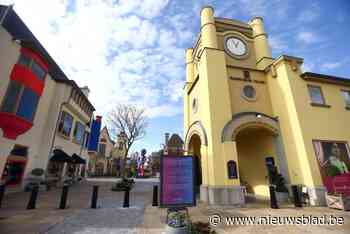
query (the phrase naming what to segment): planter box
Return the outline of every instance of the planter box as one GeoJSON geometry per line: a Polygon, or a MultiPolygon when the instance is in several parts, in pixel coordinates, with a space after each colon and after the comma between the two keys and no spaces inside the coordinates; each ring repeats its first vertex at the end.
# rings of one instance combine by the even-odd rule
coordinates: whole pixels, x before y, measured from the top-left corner
{"type": "Polygon", "coordinates": [[[342,195],[330,195],[326,194],[326,198],[327,206],[331,208],[340,209],[346,211],[350,211],[350,197],[346,197],[342,195]]]}
{"type": "Polygon", "coordinates": [[[189,233],[188,228],[187,226],[183,227],[175,228],[168,225],[167,225],[165,229],[165,233],[168,234],[187,234],[189,233]]]}

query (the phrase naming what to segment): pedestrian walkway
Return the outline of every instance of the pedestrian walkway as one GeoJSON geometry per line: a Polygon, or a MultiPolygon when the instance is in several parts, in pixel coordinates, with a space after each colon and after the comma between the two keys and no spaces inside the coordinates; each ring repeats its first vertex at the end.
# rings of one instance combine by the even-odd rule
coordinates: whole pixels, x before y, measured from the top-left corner
{"type": "Polygon", "coordinates": [[[97,233],[101,234],[108,233],[136,233],[143,222],[143,216],[145,207],[152,202],[152,190],[153,184],[158,184],[157,180],[136,181],[134,188],[130,194],[130,209],[122,208],[124,192],[114,192],[110,190],[114,180],[107,180],[107,183],[103,178],[95,180],[83,182],[70,187],[68,195],[68,208],[64,210],[57,209],[59,202],[61,190],[57,189],[48,192],[44,191],[39,193],[36,210],[25,210],[29,197],[30,193],[24,193],[8,194],[3,202],[3,208],[0,209],[0,233],[12,234],[13,233],[48,233],[52,234],[57,233],[97,233]],[[92,189],[94,184],[99,185],[98,209],[89,209],[92,189]]]}
{"type": "MultiPolygon", "coordinates": [[[[81,234],[98,233],[98,234],[121,233],[164,234],[166,219],[166,209],[151,206],[153,184],[158,184],[158,180],[136,180],[136,184],[130,194],[130,208],[122,208],[124,192],[111,192],[111,186],[116,179],[107,179],[101,178],[82,182],[70,187],[68,195],[68,208],[63,210],[57,209],[61,193],[61,189],[39,192],[36,210],[25,210],[29,197],[29,193],[8,194],[3,202],[3,206],[0,210],[0,234],[28,234],[35,233],[64,234],[68,233],[81,234]],[[89,209],[93,185],[99,185],[98,209],[89,209]]],[[[350,212],[346,212],[322,207],[309,207],[298,209],[289,206],[279,209],[269,209],[266,204],[248,204],[245,208],[231,207],[211,207],[199,202],[197,207],[189,208],[190,217],[193,222],[199,221],[206,222],[214,215],[219,215],[222,219],[215,228],[216,233],[261,233],[265,234],[276,233],[315,233],[338,234],[348,234],[350,229],[350,212]],[[258,225],[246,224],[224,225],[224,217],[261,217],[265,216],[278,217],[299,217],[303,215],[318,217],[331,215],[344,218],[344,225],[258,225]]]]}

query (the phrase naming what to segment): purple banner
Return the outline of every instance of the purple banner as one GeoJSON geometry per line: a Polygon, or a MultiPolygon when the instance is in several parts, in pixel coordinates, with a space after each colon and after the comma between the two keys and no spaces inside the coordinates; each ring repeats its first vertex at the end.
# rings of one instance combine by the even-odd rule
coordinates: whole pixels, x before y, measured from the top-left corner
{"type": "Polygon", "coordinates": [[[161,202],[161,206],[166,207],[194,206],[195,204],[194,188],[193,159],[191,156],[163,156],[161,162],[161,196],[160,200],[161,202]]]}

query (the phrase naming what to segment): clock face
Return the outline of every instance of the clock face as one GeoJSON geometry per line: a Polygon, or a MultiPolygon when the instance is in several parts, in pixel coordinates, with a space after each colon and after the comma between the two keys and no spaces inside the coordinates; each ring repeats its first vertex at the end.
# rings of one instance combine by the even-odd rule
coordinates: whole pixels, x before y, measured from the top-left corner
{"type": "Polygon", "coordinates": [[[230,53],[237,56],[242,56],[246,54],[247,52],[247,48],[246,44],[242,40],[235,37],[231,37],[226,40],[226,46],[230,53]]]}

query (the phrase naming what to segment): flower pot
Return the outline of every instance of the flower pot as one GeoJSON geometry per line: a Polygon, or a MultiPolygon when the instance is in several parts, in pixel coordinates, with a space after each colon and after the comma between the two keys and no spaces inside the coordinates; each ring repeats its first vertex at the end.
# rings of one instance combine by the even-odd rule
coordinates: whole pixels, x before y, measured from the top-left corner
{"type": "Polygon", "coordinates": [[[278,203],[284,203],[288,202],[289,198],[289,194],[286,192],[276,192],[276,198],[278,203]]]}
{"type": "Polygon", "coordinates": [[[167,225],[165,231],[166,234],[186,234],[190,232],[188,232],[188,228],[187,226],[181,227],[177,227],[177,228],[169,226],[170,225],[167,225]]]}

